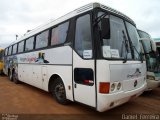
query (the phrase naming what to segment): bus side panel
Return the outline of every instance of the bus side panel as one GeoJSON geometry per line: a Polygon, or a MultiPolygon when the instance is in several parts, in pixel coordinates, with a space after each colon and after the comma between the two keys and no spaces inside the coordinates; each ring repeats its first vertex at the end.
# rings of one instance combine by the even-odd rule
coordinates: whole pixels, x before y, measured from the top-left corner
{"type": "Polygon", "coordinates": [[[18,76],[19,80],[34,86],[44,90],[47,91],[48,91],[48,86],[51,76],[57,74],[62,80],[64,84],[66,91],[67,98],[70,100],[73,100],[72,83],[72,48],[68,46],[61,46],[63,47],[59,47],[42,50],[33,52],[26,53],[17,55],[18,63],[18,76]]]}
{"type": "Polygon", "coordinates": [[[19,64],[18,67],[18,77],[20,81],[27,83],[34,86],[42,89],[42,85],[41,70],[41,65],[26,64],[19,64]]]}
{"type": "Polygon", "coordinates": [[[24,72],[22,71],[24,71],[23,67],[24,68],[23,64],[18,64],[18,79],[23,82],[24,82],[24,72]]]}

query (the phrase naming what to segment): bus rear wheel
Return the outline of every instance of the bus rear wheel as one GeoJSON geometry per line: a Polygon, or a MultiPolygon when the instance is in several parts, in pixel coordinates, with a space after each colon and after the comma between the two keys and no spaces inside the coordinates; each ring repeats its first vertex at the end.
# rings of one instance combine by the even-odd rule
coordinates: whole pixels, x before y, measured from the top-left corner
{"type": "Polygon", "coordinates": [[[69,102],[66,98],[66,93],[64,85],[61,79],[59,78],[58,78],[52,83],[51,88],[51,92],[53,96],[56,100],[57,102],[64,105],[68,103],[69,102]]]}
{"type": "Polygon", "coordinates": [[[8,76],[9,76],[9,80],[12,81],[13,81],[13,76],[12,71],[9,71],[8,76]]]}
{"type": "Polygon", "coordinates": [[[13,72],[12,77],[14,83],[17,84],[19,83],[19,81],[16,76],[16,74],[17,73],[13,72]]]}

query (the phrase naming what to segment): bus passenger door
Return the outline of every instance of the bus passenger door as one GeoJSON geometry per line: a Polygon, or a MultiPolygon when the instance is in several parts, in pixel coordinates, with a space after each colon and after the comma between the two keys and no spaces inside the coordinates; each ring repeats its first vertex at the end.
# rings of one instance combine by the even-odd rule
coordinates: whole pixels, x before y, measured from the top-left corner
{"type": "Polygon", "coordinates": [[[76,19],[75,38],[73,54],[73,80],[74,96],[74,100],[81,103],[94,107],[96,107],[96,98],[95,81],[95,69],[94,65],[95,61],[93,58],[93,48],[91,32],[91,25],[90,20],[91,22],[90,14],[86,14],[86,15],[81,16],[76,19]]]}

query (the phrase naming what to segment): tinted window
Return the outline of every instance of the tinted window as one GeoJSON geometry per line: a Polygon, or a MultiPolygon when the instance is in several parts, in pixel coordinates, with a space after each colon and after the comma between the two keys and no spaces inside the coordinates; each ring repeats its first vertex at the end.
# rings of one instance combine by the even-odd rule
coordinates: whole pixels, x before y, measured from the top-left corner
{"type": "Polygon", "coordinates": [[[64,43],[66,39],[68,29],[69,23],[70,22],[65,22],[67,23],[64,23],[52,29],[52,30],[51,45],[54,45],[64,43]]]}
{"type": "Polygon", "coordinates": [[[46,32],[43,32],[40,34],[36,36],[36,49],[39,48],[47,47],[48,43],[48,41],[49,31],[44,31],[46,32]]]}
{"type": "Polygon", "coordinates": [[[18,46],[18,53],[23,52],[24,48],[24,41],[23,41],[19,43],[18,46]]]}
{"type": "Polygon", "coordinates": [[[91,32],[90,19],[90,15],[87,15],[80,17],[77,19],[76,26],[75,42],[75,48],[79,55],[83,56],[85,51],[90,51],[89,54],[89,58],[93,57],[92,56],[92,45],[91,32]]]}
{"type": "Polygon", "coordinates": [[[11,55],[12,50],[12,46],[10,46],[9,49],[8,55],[11,55]]]}
{"type": "Polygon", "coordinates": [[[74,71],[74,79],[76,83],[81,84],[92,86],[94,83],[93,74],[93,70],[89,68],[75,68],[74,71]]]}
{"type": "Polygon", "coordinates": [[[25,51],[28,51],[33,49],[34,43],[34,37],[32,37],[26,40],[26,44],[25,51]]]}
{"type": "Polygon", "coordinates": [[[17,51],[17,45],[16,43],[13,47],[13,53],[14,55],[17,51]]]}

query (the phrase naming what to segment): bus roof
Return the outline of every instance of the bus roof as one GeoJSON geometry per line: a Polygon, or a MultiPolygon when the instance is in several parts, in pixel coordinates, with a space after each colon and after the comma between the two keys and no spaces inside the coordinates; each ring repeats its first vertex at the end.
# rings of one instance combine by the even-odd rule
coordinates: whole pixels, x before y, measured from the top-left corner
{"type": "Polygon", "coordinates": [[[13,44],[25,39],[30,37],[34,35],[39,33],[40,32],[45,30],[53,26],[69,19],[75,16],[88,11],[95,8],[101,8],[110,12],[118,15],[126,19],[131,22],[131,23],[135,25],[134,21],[127,16],[120,12],[116,10],[102,4],[98,3],[94,2],[96,3],[91,3],[86,5],[74,10],[75,11],[70,12],[67,14],[57,19],[43,25],[39,26],[36,28],[28,32],[23,36],[19,39],[12,43],[13,44]]]}

